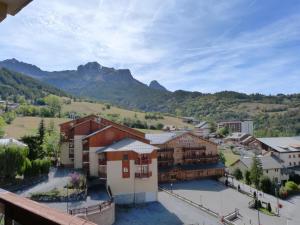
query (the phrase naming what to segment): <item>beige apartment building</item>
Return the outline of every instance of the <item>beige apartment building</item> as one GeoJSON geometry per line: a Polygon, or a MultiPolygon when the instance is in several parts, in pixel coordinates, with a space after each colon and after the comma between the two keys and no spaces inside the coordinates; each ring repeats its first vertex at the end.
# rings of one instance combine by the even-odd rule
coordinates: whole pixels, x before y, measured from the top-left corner
{"type": "Polygon", "coordinates": [[[84,170],[89,177],[97,177],[104,180],[111,191],[116,203],[122,204],[148,202],[157,200],[158,183],[157,164],[157,153],[158,147],[149,144],[149,140],[145,140],[145,134],[130,128],[96,116],[92,115],[86,117],[60,124],[61,134],[62,138],[61,143],[61,153],[60,160],[62,165],[84,170]]]}

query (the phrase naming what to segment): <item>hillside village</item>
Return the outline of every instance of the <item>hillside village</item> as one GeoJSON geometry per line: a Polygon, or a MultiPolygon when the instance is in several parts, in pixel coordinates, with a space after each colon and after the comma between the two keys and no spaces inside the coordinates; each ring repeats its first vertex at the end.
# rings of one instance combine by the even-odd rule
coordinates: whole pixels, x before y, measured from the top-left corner
{"type": "MultiPolygon", "coordinates": [[[[103,66],[95,61],[79,65],[74,69],[47,70],[14,58],[0,60],[0,225],[65,225],[69,224],[84,225],[167,225],[195,224],[202,225],[300,225],[300,94],[247,94],[234,91],[221,91],[213,93],[204,93],[196,91],[172,90],[162,85],[159,80],[152,80],[148,85],[135,78],[130,70],[103,66]]],[[[0,1],[0,26],[14,16],[31,17],[21,13],[33,4],[32,0],[0,1]]],[[[37,15],[40,24],[56,28],[65,35],[65,28],[59,17],[60,11],[69,11],[62,17],[73,15],[83,18],[79,13],[74,14],[76,2],[64,9],[59,2],[54,3],[56,11],[47,7],[51,15],[51,21],[42,20],[44,11],[37,15]]],[[[132,16],[138,21],[139,14],[131,14],[135,4],[129,4],[128,8],[118,23],[134,34],[134,39],[138,39],[137,32],[141,29],[138,23],[127,27],[125,21],[132,16]]],[[[144,26],[150,30],[165,7],[161,5],[151,17],[151,23],[144,26]]],[[[80,12],[90,19],[91,24],[98,18],[81,5],[80,12]]],[[[9,52],[21,51],[23,36],[20,28],[20,38],[9,52]]],[[[189,75],[190,64],[175,69],[189,75]]],[[[236,24],[217,38],[221,39],[240,25],[236,24]]],[[[240,45],[236,46],[227,40],[228,46],[239,53],[240,45]]],[[[121,29],[108,38],[117,41],[121,29]]],[[[214,11],[220,20],[230,20],[222,17],[222,11],[214,11]]],[[[93,48],[98,57],[105,48],[93,48]]],[[[210,48],[223,52],[226,47],[213,46],[210,48]]],[[[46,53],[39,49],[39,58],[46,59],[46,53]]],[[[118,48],[131,42],[128,34],[128,40],[119,43],[118,48]]],[[[231,69],[248,67],[240,62],[231,69]]],[[[133,54],[136,59],[149,51],[141,50],[142,54],[133,54]]],[[[81,36],[84,30],[79,26],[76,30],[81,36]]],[[[176,13],[176,18],[186,11],[182,9],[176,13]]],[[[94,41],[83,35],[85,43],[94,41]]],[[[89,52],[88,45],[84,45],[85,55],[89,52]]],[[[255,1],[248,5],[249,10],[255,5],[255,1]]],[[[109,15],[117,16],[111,8],[109,15]]],[[[32,53],[27,45],[24,51],[32,53]]],[[[102,11],[102,1],[97,8],[102,11]]],[[[125,58],[129,60],[131,55],[127,53],[125,58]]],[[[218,52],[224,59],[226,54],[218,52]]],[[[247,39],[250,46],[255,45],[247,39]]],[[[180,36],[186,30],[180,30],[180,36]]],[[[139,47],[145,40],[139,41],[139,47]]],[[[160,66],[154,63],[151,67],[160,66]]],[[[210,25],[210,19],[205,17],[210,25]]]]}

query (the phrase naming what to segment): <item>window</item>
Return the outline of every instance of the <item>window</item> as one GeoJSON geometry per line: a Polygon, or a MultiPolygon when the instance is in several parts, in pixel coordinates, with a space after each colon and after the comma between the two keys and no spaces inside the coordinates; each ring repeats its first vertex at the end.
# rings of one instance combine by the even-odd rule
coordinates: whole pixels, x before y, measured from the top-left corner
{"type": "Polygon", "coordinates": [[[124,167],[123,170],[124,173],[128,173],[129,171],[127,167],[124,167]]]}
{"type": "Polygon", "coordinates": [[[294,162],[294,166],[296,166],[296,162],[294,162]]]}
{"type": "Polygon", "coordinates": [[[291,158],[291,155],[289,155],[289,158],[291,158]]]}
{"type": "Polygon", "coordinates": [[[268,173],[268,170],[266,170],[266,173],[268,173]]]}
{"type": "Polygon", "coordinates": [[[289,165],[292,166],[292,164],[293,163],[289,162],[289,165]]]}
{"type": "Polygon", "coordinates": [[[123,160],[128,160],[128,154],[124,154],[123,156],[123,160]]]}
{"type": "Polygon", "coordinates": [[[293,158],[295,158],[295,155],[293,155],[293,158]]]}
{"type": "Polygon", "coordinates": [[[300,158],[300,154],[298,154],[299,159],[300,158]]]}

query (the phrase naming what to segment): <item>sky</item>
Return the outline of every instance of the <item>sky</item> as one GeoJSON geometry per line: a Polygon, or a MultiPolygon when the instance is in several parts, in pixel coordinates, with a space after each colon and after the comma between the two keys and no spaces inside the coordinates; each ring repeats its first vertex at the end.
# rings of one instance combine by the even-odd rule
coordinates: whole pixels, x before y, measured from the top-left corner
{"type": "Polygon", "coordinates": [[[34,0],[19,13],[15,16],[10,16],[0,24],[0,60],[13,58],[36,65],[44,70],[51,71],[55,70],[76,69],[78,65],[84,64],[90,61],[96,61],[104,66],[118,68],[129,68],[136,79],[148,84],[152,80],[157,80],[168,89],[173,91],[178,89],[210,93],[227,90],[249,93],[275,94],[280,93],[300,93],[300,0],[294,0],[190,0],[181,1],[163,0],[90,0],[86,1],[78,0],[34,0]]]}

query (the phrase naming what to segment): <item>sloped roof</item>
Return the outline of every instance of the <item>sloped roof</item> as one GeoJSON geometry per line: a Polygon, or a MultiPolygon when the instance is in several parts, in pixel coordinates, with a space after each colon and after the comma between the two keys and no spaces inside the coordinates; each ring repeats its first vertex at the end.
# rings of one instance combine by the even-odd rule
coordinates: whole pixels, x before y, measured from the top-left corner
{"type": "Polygon", "coordinates": [[[2,138],[4,139],[0,139],[0,145],[8,145],[12,144],[24,147],[28,146],[25,144],[24,143],[12,138],[2,138]]]}
{"type": "MultiPolygon", "coordinates": [[[[284,167],[273,157],[268,155],[265,156],[258,156],[258,159],[260,159],[262,166],[263,169],[279,169],[284,167]]],[[[252,157],[245,157],[240,159],[240,161],[248,168],[250,168],[253,160],[252,157]]]]}
{"type": "Polygon", "coordinates": [[[149,153],[150,153],[155,150],[158,150],[159,148],[155,146],[148,144],[142,142],[134,139],[128,138],[126,138],[124,139],[106,147],[103,147],[97,150],[96,153],[106,152],[123,151],[133,151],[140,154],[149,153]]]}
{"type": "Polygon", "coordinates": [[[203,121],[198,124],[194,126],[196,127],[194,128],[201,128],[207,124],[208,124],[207,121],[203,121]]]}
{"type": "Polygon", "coordinates": [[[178,135],[177,133],[173,132],[167,132],[163,133],[151,134],[146,134],[145,137],[146,139],[150,140],[150,144],[162,144],[168,141],[169,140],[170,140],[178,135]]]}
{"type": "Polygon", "coordinates": [[[293,137],[277,137],[261,138],[257,138],[257,140],[258,140],[268,146],[269,146],[275,150],[282,153],[287,152],[291,152],[300,151],[300,136],[297,136],[293,137]]]}

